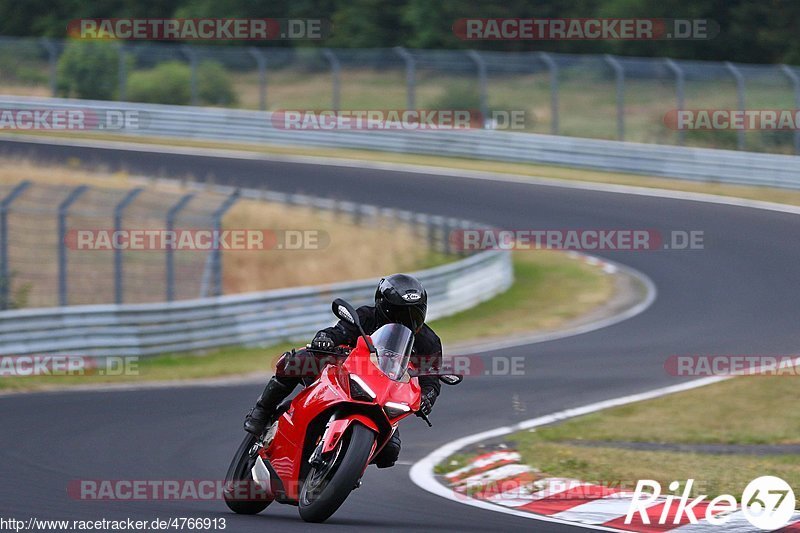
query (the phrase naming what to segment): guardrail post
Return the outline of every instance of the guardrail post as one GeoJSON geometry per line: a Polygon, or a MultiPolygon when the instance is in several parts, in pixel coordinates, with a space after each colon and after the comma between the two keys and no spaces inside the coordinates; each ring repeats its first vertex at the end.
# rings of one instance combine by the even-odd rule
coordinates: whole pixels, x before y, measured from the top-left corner
{"type": "Polygon", "coordinates": [[[73,189],[61,203],[58,208],[58,260],[59,282],[59,306],[64,306],[68,305],[67,279],[67,253],[66,246],[67,220],[69,209],[89,187],[82,185],[73,189]]]}
{"type": "MultiPolygon", "coordinates": [[[[166,301],[173,301],[175,292],[174,289],[174,247],[166,247],[165,254],[166,294],[166,301]]],[[[167,212],[165,224],[167,233],[174,231],[175,220],[180,211],[184,209],[185,207],[194,196],[192,192],[181,197],[167,212]]]]}
{"type": "MultiPolygon", "coordinates": [[[[743,111],[745,110],[745,83],[744,78],[740,71],[733,63],[726,61],[725,64],[726,67],[733,77],[736,83],[737,90],[738,110],[743,111]]],[[[745,132],[742,128],[737,131],[737,147],[740,151],[745,149],[745,132]]]]}
{"type": "Polygon", "coordinates": [[[544,64],[548,67],[550,76],[551,122],[550,132],[554,135],[558,135],[559,131],[559,69],[557,64],[550,54],[543,52],[538,52],[538,56],[544,64]]]}
{"type": "Polygon", "coordinates": [[[30,181],[25,180],[16,185],[0,202],[0,310],[7,310],[9,303],[9,298],[11,282],[9,268],[8,243],[8,212],[12,203],[31,185],[30,181]]]}
{"type": "Polygon", "coordinates": [[[125,101],[126,97],[127,73],[127,54],[125,42],[118,43],[118,53],[119,57],[118,68],[118,96],[117,100],[121,101],[125,101]]]}
{"type": "Polygon", "coordinates": [[[259,109],[264,112],[267,108],[267,59],[261,50],[256,47],[249,47],[248,51],[256,62],[259,74],[259,109]]]}
{"type": "Polygon", "coordinates": [[[407,96],[406,108],[409,110],[415,109],[415,95],[416,81],[415,72],[416,64],[412,55],[404,48],[400,46],[398,46],[393,49],[403,60],[405,62],[406,74],[407,96]]]}
{"type": "Polygon", "coordinates": [[[485,127],[489,119],[488,104],[488,90],[487,71],[486,64],[484,60],[476,50],[467,50],[468,55],[476,65],[478,74],[480,101],[480,111],[482,115],[482,124],[485,127]]]}
{"type": "Polygon", "coordinates": [[[609,54],[605,54],[604,58],[614,71],[616,80],[616,95],[617,117],[617,139],[623,142],[624,138],[624,69],[621,63],[616,58],[609,54]]]}
{"type": "MultiPolygon", "coordinates": [[[[119,304],[123,303],[123,296],[124,292],[123,283],[123,272],[122,249],[118,247],[114,247],[114,265],[115,287],[115,303],[119,304]]],[[[116,235],[122,231],[122,223],[124,211],[143,190],[142,188],[132,189],[115,207],[114,212],[114,230],[116,235]]]]}
{"type": "MultiPolygon", "coordinates": [[[[665,62],[667,66],[675,75],[676,87],[676,93],[677,109],[680,110],[684,109],[685,101],[685,75],[683,70],[676,62],[669,58],[665,58],[665,62]]],[[[678,144],[682,146],[685,144],[685,130],[681,128],[678,128],[678,144]]]]}
{"type": "MultiPolygon", "coordinates": [[[[795,109],[800,109],[800,78],[788,65],[782,64],[780,67],[782,71],[789,79],[792,84],[795,100],[795,109]]],[[[795,154],[800,154],[800,128],[796,128],[794,132],[794,146],[795,154]]]]}
{"type": "MultiPolygon", "coordinates": [[[[219,244],[216,242],[212,252],[212,267],[214,288],[213,295],[218,296],[222,295],[223,290],[222,285],[222,269],[221,250],[219,244]]],[[[218,209],[214,212],[213,217],[214,230],[217,232],[221,231],[222,218],[229,209],[233,206],[240,196],[240,191],[237,187],[226,199],[218,209]]]]}
{"type": "Polygon", "coordinates": [[[331,49],[327,48],[321,50],[324,57],[329,61],[331,69],[332,79],[332,109],[335,111],[339,111],[340,99],[340,76],[341,66],[338,59],[331,49]]]}
{"type": "Polygon", "coordinates": [[[52,97],[57,97],[57,67],[58,51],[53,41],[47,38],[41,38],[40,41],[42,45],[46,50],[48,54],[49,74],[49,80],[52,97]]]}
{"type": "Polygon", "coordinates": [[[186,56],[190,63],[191,75],[190,79],[191,99],[191,105],[198,105],[198,90],[197,71],[198,67],[197,62],[197,53],[188,45],[182,45],[180,49],[182,53],[186,56]]]}

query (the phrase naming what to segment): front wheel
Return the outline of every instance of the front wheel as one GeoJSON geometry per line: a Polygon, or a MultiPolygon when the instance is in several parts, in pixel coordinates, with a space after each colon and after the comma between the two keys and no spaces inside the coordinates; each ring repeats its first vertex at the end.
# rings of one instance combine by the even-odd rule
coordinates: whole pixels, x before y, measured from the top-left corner
{"type": "Polygon", "coordinates": [[[248,433],[241,444],[232,461],[226,475],[223,496],[227,506],[234,512],[238,514],[257,514],[266,508],[273,500],[253,481],[251,470],[253,463],[251,456],[251,451],[255,445],[257,437],[248,433]]]}
{"type": "Polygon", "coordinates": [[[304,481],[299,500],[299,512],[302,519],[308,522],[322,522],[329,518],[340,507],[359,481],[368,462],[375,439],[374,433],[360,424],[353,424],[347,434],[343,436],[335,449],[330,454],[324,466],[311,468],[304,481]]]}

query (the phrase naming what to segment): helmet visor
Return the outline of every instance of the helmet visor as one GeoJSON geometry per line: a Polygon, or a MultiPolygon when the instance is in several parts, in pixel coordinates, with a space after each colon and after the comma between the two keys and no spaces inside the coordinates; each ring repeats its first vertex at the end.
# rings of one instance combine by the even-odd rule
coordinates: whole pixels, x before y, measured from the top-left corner
{"type": "Polygon", "coordinates": [[[396,323],[401,324],[412,330],[416,333],[425,322],[427,305],[423,304],[411,305],[394,305],[385,301],[383,301],[382,309],[389,323],[396,323]]]}

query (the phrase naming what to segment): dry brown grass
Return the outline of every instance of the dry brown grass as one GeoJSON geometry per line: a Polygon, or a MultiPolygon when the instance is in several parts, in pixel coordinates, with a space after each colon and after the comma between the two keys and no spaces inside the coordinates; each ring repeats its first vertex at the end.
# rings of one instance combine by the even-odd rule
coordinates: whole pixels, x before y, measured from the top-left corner
{"type": "Polygon", "coordinates": [[[364,278],[377,278],[391,272],[412,270],[428,264],[429,254],[425,246],[419,246],[418,238],[408,226],[392,226],[390,220],[376,219],[366,226],[356,226],[350,221],[330,213],[272,203],[240,201],[224,219],[224,227],[229,228],[315,230],[328,234],[329,244],[321,249],[246,251],[228,252],[225,256],[225,293],[234,293],[364,278]]]}

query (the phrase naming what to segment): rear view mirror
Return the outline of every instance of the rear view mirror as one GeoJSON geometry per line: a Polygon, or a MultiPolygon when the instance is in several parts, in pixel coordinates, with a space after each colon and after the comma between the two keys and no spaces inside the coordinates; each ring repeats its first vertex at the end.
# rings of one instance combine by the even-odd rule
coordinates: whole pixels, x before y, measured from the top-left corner
{"type": "Polygon", "coordinates": [[[359,331],[371,353],[377,353],[371,340],[362,327],[359,317],[355,309],[349,303],[342,299],[338,298],[332,302],[332,310],[335,315],[342,320],[351,324],[358,328],[359,331]]]}
{"type": "Polygon", "coordinates": [[[360,321],[357,313],[351,305],[343,299],[337,298],[332,303],[332,311],[337,317],[359,328],[360,330],[361,326],[360,321]]]}
{"type": "Polygon", "coordinates": [[[440,375],[439,380],[443,383],[447,385],[457,385],[463,381],[464,377],[463,375],[458,375],[453,374],[449,375],[440,375]]]}

